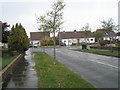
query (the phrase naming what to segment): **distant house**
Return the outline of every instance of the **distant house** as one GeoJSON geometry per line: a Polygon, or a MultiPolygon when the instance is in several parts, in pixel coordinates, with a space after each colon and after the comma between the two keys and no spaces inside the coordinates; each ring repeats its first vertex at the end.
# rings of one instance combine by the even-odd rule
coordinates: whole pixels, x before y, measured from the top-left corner
{"type": "Polygon", "coordinates": [[[107,33],[103,36],[103,40],[113,40],[117,39],[117,34],[114,32],[110,32],[108,33],[107,33]]]}
{"type": "Polygon", "coordinates": [[[7,24],[9,23],[0,21],[0,47],[7,48],[8,48],[8,38],[10,34],[10,29],[9,31],[7,27],[10,27],[11,26],[7,24]]]}
{"type": "Polygon", "coordinates": [[[86,36],[82,33],[75,31],[71,32],[67,32],[63,31],[64,32],[59,32],[58,36],[59,35],[60,42],[65,44],[66,45],[70,45],[84,42],[90,43],[94,43],[95,42],[95,38],[94,37],[90,37],[90,36],[86,38],[86,36]]]}
{"type": "Polygon", "coordinates": [[[119,31],[116,35],[116,39],[120,41],[120,33],[119,31]]]}
{"type": "Polygon", "coordinates": [[[33,46],[41,46],[41,40],[44,40],[50,38],[50,33],[49,32],[43,33],[45,32],[30,32],[30,45],[33,46]]]}

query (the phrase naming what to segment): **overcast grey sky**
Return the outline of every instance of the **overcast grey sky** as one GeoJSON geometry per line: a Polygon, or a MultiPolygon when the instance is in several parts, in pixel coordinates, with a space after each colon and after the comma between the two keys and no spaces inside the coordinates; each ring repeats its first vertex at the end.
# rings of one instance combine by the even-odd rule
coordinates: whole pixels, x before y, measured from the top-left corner
{"type": "MultiPolygon", "coordinates": [[[[92,30],[93,31],[100,27],[101,24],[99,20],[106,20],[110,18],[113,18],[114,23],[117,25],[118,23],[118,1],[120,0],[64,0],[64,1],[66,5],[64,11],[64,19],[63,30],[68,31],[72,31],[76,29],[78,31],[83,26],[87,23],[89,23],[92,30]]],[[[19,0],[21,1],[15,0],[0,0],[0,12],[0,17],[3,22],[8,22],[11,26],[16,23],[21,23],[25,28],[28,35],[29,37],[29,32],[39,31],[37,29],[38,25],[36,22],[36,16],[44,15],[47,11],[51,10],[51,4],[56,0],[19,0]]]]}

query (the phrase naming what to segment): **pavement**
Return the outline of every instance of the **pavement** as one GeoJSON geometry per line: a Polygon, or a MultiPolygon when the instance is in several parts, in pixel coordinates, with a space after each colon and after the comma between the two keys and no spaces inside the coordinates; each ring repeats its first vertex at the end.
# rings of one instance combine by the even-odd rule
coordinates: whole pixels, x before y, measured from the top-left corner
{"type": "MultiPolygon", "coordinates": [[[[118,88],[118,71],[120,68],[118,68],[118,58],[109,56],[99,55],[90,53],[75,51],[71,49],[79,48],[80,47],[75,47],[75,46],[73,47],[62,47],[56,48],[56,60],[57,60],[66,66],[74,72],[78,74],[93,85],[94,86],[97,88],[118,88]]],[[[47,54],[53,57],[53,48],[46,48],[45,50],[47,54]]],[[[35,48],[30,49],[33,51],[43,51],[43,49],[35,48]]]]}
{"type": "Polygon", "coordinates": [[[11,88],[15,88],[15,90],[18,88],[38,88],[38,79],[35,68],[34,69],[35,65],[34,58],[34,54],[31,53],[31,47],[30,49],[26,51],[25,56],[21,61],[16,67],[12,73],[13,73],[11,79],[10,77],[10,82],[9,80],[8,84],[6,88],[10,89],[11,88]]]}

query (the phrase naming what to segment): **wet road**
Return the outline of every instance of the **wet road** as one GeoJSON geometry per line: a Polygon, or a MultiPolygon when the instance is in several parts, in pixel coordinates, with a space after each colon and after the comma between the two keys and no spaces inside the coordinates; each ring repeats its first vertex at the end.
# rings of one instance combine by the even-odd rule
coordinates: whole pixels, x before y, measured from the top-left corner
{"type": "MultiPolygon", "coordinates": [[[[100,88],[118,88],[118,58],[114,57],[100,55],[88,53],[75,51],[71,50],[72,49],[77,47],[68,47],[70,48],[65,47],[61,47],[56,49],[56,59],[60,62],[67,66],[69,68],[76,73],[80,75],[85,79],[95,86],[95,87],[100,88]]],[[[47,50],[46,48],[46,51],[49,55],[53,57],[53,50],[52,48],[48,48],[47,50]]],[[[42,49],[33,48],[32,51],[42,51],[42,49]]]]}
{"type": "Polygon", "coordinates": [[[25,54],[24,60],[23,60],[19,63],[15,69],[11,78],[7,86],[7,88],[37,88],[38,86],[38,78],[36,74],[35,67],[34,69],[35,63],[33,59],[34,55],[31,53],[31,49],[30,48],[27,52],[26,50],[26,56],[25,54]]]}

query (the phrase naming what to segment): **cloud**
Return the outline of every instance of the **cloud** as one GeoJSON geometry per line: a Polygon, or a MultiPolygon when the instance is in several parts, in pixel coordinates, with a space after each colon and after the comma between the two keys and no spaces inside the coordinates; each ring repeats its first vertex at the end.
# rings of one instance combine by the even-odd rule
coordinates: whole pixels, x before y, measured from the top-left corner
{"type": "MultiPolygon", "coordinates": [[[[117,24],[118,20],[118,1],[120,0],[64,0],[66,4],[66,6],[64,10],[64,20],[65,22],[63,26],[64,28],[62,29],[68,31],[76,29],[79,30],[83,25],[84,27],[85,23],[89,23],[92,29],[93,30],[97,29],[100,25],[99,19],[100,20],[105,20],[112,17],[115,23],[117,24]]],[[[35,15],[40,16],[40,15],[44,15],[49,9],[50,11],[50,7],[54,0],[3,0],[1,4],[0,2],[0,10],[2,6],[2,13],[2,21],[5,21],[12,25],[16,23],[22,23],[26,30],[28,35],[29,35],[29,32],[33,31],[37,31],[37,28],[38,26],[36,22],[36,18],[35,15]]]]}

